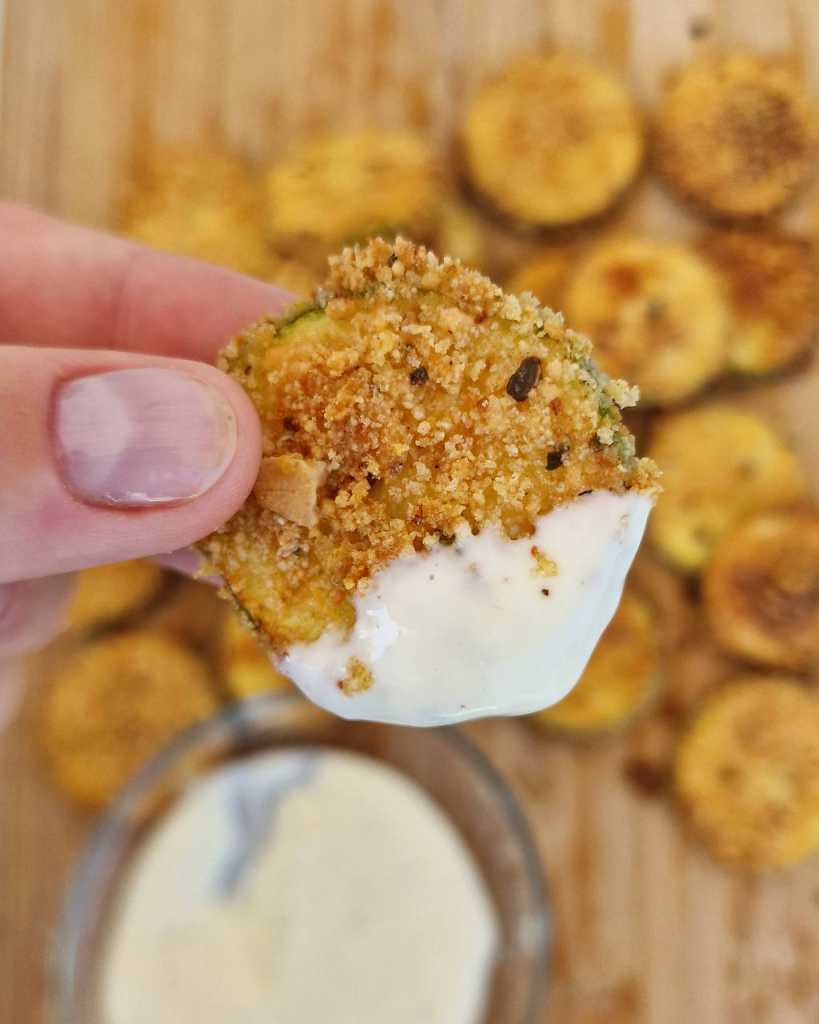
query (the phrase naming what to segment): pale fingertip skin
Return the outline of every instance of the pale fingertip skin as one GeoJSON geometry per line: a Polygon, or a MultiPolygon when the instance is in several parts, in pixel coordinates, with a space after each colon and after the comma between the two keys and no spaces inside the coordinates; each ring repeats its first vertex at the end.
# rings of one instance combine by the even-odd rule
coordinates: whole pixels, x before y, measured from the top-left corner
{"type": "Polygon", "coordinates": [[[655,153],[658,170],[680,197],[715,218],[740,221],[767,217],[789,203],[804,188],[814,172],[819,140],[819,118],[816,108],[792,61],[785,58],[744,52],[708,53],[680,69],[670,80],[655,117],[655,153]]]}
{"type": "Polygon", "coordinates": [[[710,625],[722,646],[739,657],[773,668],[797,671],[809,669],[819,661],[819,515],[811,509],[770,513],[747,520],[726,536],[717,547],[706,568],[703,584],[703,594],[710,625]]]}
{"type": "Polygon", "coordinates": [[[641,116],[624,86],[610,74],[575,54],[559,53],[548,56],[529,56],[513,62],[499,78],[483,87],[467,112],[462,135],[465,172],[471,187],[499,213],[521,225],[544,229],[565,227],[602,215],[622,196],[638,175],[644,157],[644,134],[641,116]]]}
{"type": "Polygon", "coordinates": [[[663,468],[663,490],[649,522],[648,536],[655,549],[669,564],[686,573],[699,573],[722,538],[746,517],[763,511],[794,505],[804,498],[809,487],[797,458],[781,438],[761,417],[726,405],[716,403],[667,416],[659,422],[647,454],[663,468]]]}
{"type": "Polygon", "coordinates": [[[575,268],[565,296],[564,307],[568,321],[594,341],[594,357],[605,372],[614,377],[623,377],[639,387],[642,405],[670,405],[684,401],[703,389],[721,373],[727,360],[730,315],[717,274],[690,246],[642,237],[612,238],[591,249],[575,268]]]}
{"type": "Polygon", "coordinates": [[[752,378],[760,378],[783,370],[805,355],[815,343],[819,326],[819,277],[815,247],[808,239],[771,231],[735,231],[712,232],[699,241],[699,250],[721,278],[730,307],[731,321],[728,342],[728,367],[732,372],[752,378]]]}
{"type": "Polygon", "coordinates": [[[753,872],[785,868],[806,859],[819,847],[819,703],[814,694],[787,676],[751,676],[732,681],[707,700],[680,737],[674,762],[673,783],[678,803],[692,828],[713,857],[733,867],[753,872]]]}

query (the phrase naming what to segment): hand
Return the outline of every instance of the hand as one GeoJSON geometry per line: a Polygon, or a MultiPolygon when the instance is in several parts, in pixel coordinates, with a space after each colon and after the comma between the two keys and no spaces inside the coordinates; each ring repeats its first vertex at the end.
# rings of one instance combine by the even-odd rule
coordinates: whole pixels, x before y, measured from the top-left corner
{"type": "Polygon", "coordinates": [[[280,312],[292,298],[275,287],[202,263],[155,252],[115,238],[65,224],[23,208],[0,204],[0,661],[40,645],[59,629],[70,590],[70,572],[91,565],[175,551],[196,541],[227,520],[242,503],[255,482],[261,450],[260,427],[252,405],[238,385],[208,364],[234,332],[266,313],[280,312]]]}

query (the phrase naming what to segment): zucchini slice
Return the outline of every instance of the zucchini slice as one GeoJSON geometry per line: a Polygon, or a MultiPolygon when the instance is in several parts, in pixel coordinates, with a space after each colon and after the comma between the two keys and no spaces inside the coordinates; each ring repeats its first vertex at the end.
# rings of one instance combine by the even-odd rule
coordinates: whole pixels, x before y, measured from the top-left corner
{"type": "Polygon", "coordinates": [[[792,62],[782,58],[744,52],[706,54],[678,71],[670,81],[658,110],[656,128],[656,155],[659,170],[678,195],[715,217],[736,220],[764,217],[784,206],[802,189],[814,170],[819,132],[816,109],[792,62]]]}
{"type": "Polygon", "coordinates": [[[221,650],[221,666],[224,685],[230,696],[237,700],[242,700],[264,693],[286,689],[291,685],[287,677],[275,669],[265,649],[243,622],[238,614],[231,612],[224,620],[221,650]]]}
{"type": "Polygon", "coordinates": [[[819,847],[819,704],[814,695],[787,677],[746,677],[733,682],[708,699],[680,738],[674,764],[674,787],[680,804],[691,825],[714,857],[733,866],[752,871],[783,868],[803,860],[819,847]]]}
{"type": "Polygon", "coordinates": [[[719,641],[726,649],[743,658],[776,668],[795,670],[807,669],[819,660],[819,515],[810,511],[783,511],[759,516],[745,522],[725,537],[715,550],[704,575],[704,596],[710,624],[719,641]]]}
{"type": "Polygon", "coordinates": [[[544,305],[556,311],[563,311],[567,288],[572,272],[579,258],[578,247],[565,244],[550,246],[541,250],[518,266],[509,278],[506,285],[507,289],[514,294],[530,292],[544,305]]]}
{"type": "Polygon", "coordinates": [[[449,256],[460,261],[468,266],[479,268],[484,261],[486,242],[484,227],[477,214],[463,203],[455,199],[446,199],[440,204],[435,231],[435,250],[443,256],[449,256]]]}
{"type": "Polygon", "coordinates": [[[819,315],[819,278],[813,246],[807,239],[771,232],[722,231],[712,233],[701,240],[700,250],[722,278],[731,308],[732,324],[729,339],[729,367],[737,373],[754,376],[763,376],[783,369],[804,354],[815,340],[819,315]]]}
{"type": "Polygon", "coordinates": [[[643,120],[624,86],[609,74],[576,54],[559,53],[548,56],[529,56],[515,61],[500,78],[483,87],[468,111],[463,130],[464,167],[471,186],[500,213],[520,224],[540,228],[553,228],[574,224],[600,215],[620,198],[637,176],[644,156],[643,120]]]}
{"type": "Polygon", "coordinates": [[[120,212],[119,229],[135,240],[158,249],[215,263],[252,276],[265,277],[269,259],[264,227],[262,187],[245,164],[233,155],[216,149],[177,146],[159,148],[143,156],[137,164],[134,177],[120,212]]]}
{"type": "Polygon", "coordinates": [[[348,249],[331,261],[331,274],[315,305],[299,307],[283,320],[266,319],[240,334],[220,355],[219,366],[243,385],[260,416],[264,439],[262,472],[253,493],[232,520],[200,544],[208,563],[225,580],[227,591],[272,650],[282,655],[292,644],[313,642],[330,626],[348,633],[356,616],[351,596],[365,590],[371,577],[395,558],[451,542],[457,530],[495,524],[510,538],[529,536],[536,518],[588,490],[655,492],[657,467],[635,457],[633,439],[622,422],[620,408],[633,398],[628,386],[601,376],[589,358],[590,344],[530,299],[512,297],[477,272],[401,239],[348,249]],[[279,502],[286,481],[293,481],[298,508],[279,502]]]}
{"type": "Polygon", "coordinates": [[[328,254],[346,243],[362,240],[374,234],[393,235],[401,230],[424,241],[430,239],[443,188],[436,163],[425,141],[409,133],[370,130],[310,139],[274,164],[267,175],[268,224],[276,247],[311,264],[323,264],[328,254]]]}
{"type": "Polygon", "coordinates": [[[192,724],[207,719],[218,709],[208,668],[198,657],[166,636],[148,631],[131,631],[82,648],[62,666],[45,694],[41,719],[40,739],[56,784],[67,796],[88,807],[101,807],[108,803],[133,772],[177,733],[192,724]]]}
{"type": "Polygon", "coordinates": [[[147,561],[136,560],[86,569],[77,574],[77,583],[69,610],[69,626],[76,630],[92,630],[117,621],[146,609],[158,595],[163,585],[164,575],[159,566],[147,561]]]}
{"type": "Polygon", "coordinates": [[[656,614],[651,604],[639,593],[627,588],[624,592],[618,609],[595,649],[581,678],[569,695],[554,705],[532,715],[530,720],[538,726],[580,737],[611,731],[629,724],[639,712],[645,709],[658,692],[661,673],[661,644],[656,614]]]}
{"type": "Polygon", "coordinates": [[[649,454],[662,467],[664,489],[649,523],[649,537],[662,556],[683,572],[700,572],[720,540],[740,522],[753,514],[794,504],[805,495],[807,488],[805,477],[796,457],[776,432],[762,418],[726,405],[713,404],[668,416],[657,425],[649,454]]]}
{"type": "Polygon", "coordinates": [[[643,403],[664,405],[680,402],[698,392],[720,373],[726,361],[729,321],[727,306],[716,274],[695,251],[681,244],[632,237],[611,239],[594,248],[576,268],[566,294],[565,309],[568,320],[594,340],[594,355],[603,370],[613,376],[623,376],[639,386],[643,403]]]}

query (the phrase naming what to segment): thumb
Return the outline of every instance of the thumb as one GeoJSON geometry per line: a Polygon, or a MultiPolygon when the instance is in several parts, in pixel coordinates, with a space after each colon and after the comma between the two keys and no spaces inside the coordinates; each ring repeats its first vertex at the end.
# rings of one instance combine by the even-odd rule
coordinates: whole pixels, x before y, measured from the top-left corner
{"type": "Polygon", "coordinates": [[[0,346],[0,583],[68,572],[86,566],[170,551],[194,542],[226,521],[243,502],[255,481],[261,452],[260,426],[252,405],[238,384],[212,367],[197,362],[116,352],[49,349],[0,346]]]}

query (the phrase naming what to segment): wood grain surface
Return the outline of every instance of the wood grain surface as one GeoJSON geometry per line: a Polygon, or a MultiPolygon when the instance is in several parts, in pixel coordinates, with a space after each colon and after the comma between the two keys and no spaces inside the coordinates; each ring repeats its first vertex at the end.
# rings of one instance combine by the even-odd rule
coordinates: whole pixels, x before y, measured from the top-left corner
{"type": "MultiPolygon", "coordinates": [[[[109,226],[132,156],[146,142],[222,138],[259,162],[268,160],[300,136],[324,127],[403,124],[417,127],[444,150],[450,147],[463,106],[482,80],[516,52],[556,44],[580,49],[625,74],[649,107],[668,67],[716,41],[792,53],[819,94],[819,4],[814,0],[432,0],[25,0],[6,0],[0,84],[0,193],[90,225],[109,226]]],[[[556,909],[558,948],[546,1020],[566,1024],[808,1024],[819,1021],[819,864],[816,860],[782,877],[749,879],[728,875],[689,841],[672,807],[637,795],[623,780],[624,740],[586,749],[546,740],[520,721],[476,723],[469,730],[508,778],[531,815],[556,909]]],[[[68,865],[89,826],[48,787],[33,744],[35,693],[30,692],[15,723],[0,737],[0,1023],[40,1024],[46,1000],[45,958],[68,865]]],[[[799,377],[741,395],[738,400],[764,409],[790,436],[819,486],[819,374],[815,367],[799,377]]],[[[664,233],[685,235],[694,227],[654,184],[645,182],[623,219],[664,233]]],[[[810,196],[788,218],[806,231],[818,227],[816,199],[810,196]]]]}

